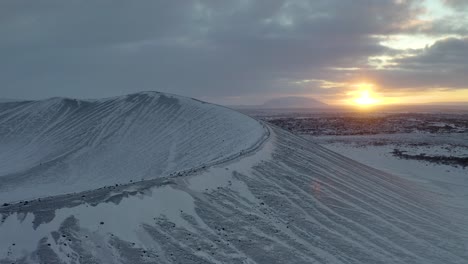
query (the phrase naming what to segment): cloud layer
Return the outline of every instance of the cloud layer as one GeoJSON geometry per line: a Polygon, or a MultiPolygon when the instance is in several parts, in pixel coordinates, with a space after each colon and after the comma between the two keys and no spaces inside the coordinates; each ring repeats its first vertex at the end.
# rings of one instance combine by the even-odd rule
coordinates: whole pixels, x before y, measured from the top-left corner
{"type": "Polygon", "coordinates": [[[102,97],[145,90],[159,90],[227,104],[259,103],[271,97],[282,95],[313,95],[326,99],[332,99],[346,92],[350,83],[363,79],[375,81],[382,91],[405,89],[423,90],[438,87],[453,89],[467,88],[466,80],[468,47],[463,25],[452,21],[465,6],[463,1],[440,0],[448,14],[434,19],[427,18],[428,7],[416,1],[325,0],[321,1],[285,0],[253,1],[249,0],[235,1],[89,1],[77,0],[71,1],[49,0],[39,1],[8,0],[0,2],[0,71],[2,75],[0,86],[0,97],[39,98],[53,96],[102,97]],[[392,47],[382,44],[384,40],[402,35],[416,38],[420,35],[433,37],[437,41],[431,46],[419,50],[392,47]],[[371,58],[385,57],[389,63],[378,66],[370,63],[371,58]]]}

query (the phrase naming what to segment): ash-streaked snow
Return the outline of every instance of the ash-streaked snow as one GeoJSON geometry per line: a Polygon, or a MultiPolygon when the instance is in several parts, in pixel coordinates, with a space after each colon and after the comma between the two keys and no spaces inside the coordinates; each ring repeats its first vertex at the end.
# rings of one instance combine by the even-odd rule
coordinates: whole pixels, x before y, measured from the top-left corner
{"type": "Polygon", "coordinates": [[[47,100],[0,104],[0,203],[8,202],[82,191],[110,185],[120,184],[166,176],[181,171],[210,164],[240,153],[261,139],[266,134],[262,125],[250,118],[225,108],[187,98],[150,92],[112,98],[86,101],[63,98],[53,98],[47,100]]]}

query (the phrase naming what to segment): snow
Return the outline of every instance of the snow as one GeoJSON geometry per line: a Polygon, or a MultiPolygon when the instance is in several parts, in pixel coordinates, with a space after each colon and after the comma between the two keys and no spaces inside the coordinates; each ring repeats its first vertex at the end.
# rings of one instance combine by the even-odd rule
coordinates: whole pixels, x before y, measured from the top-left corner
{"type": "Polygon", "coordinates": [[[265,129],[256,121],[246,116],[222,107],[197,101],[192,99],[158,93],[147,92],[120,97],[96,100],[79,100],[60,98],[11,104],[0,104],[0,191],[0,202],[8,202],[82,191],[105,186],[161,177],[185,170],[210,164],[238,154],[258,142],[265,135],[265,129]]]}
{"type": "Polygon", "coordinates": [[[313,137],[305,136],[316,142],[320,142],[326,148],[367,165],[412,181],[434,195],[434,199],[446,210],[452,221],[460,222],[464,235],[468,240],[468,229],[465,225],[468,221],[468,168],[460,166],[454,166],[437,163],[436,164],[425,161],[401,159],[392,155],[394,149],[404,150],[407,154],[415,155],[419,154],[464,157],[468,157],[468,148],[465,134],[439,135],[425,135],[405,134],[387,135],[386,134],[367,136],[313,137]]]}
{"type": "Polygon", "coordinates": [[[433,189],[441,189],[448,188],[444,193],[450,193],[455,191],[448,186],[468,186],[468,179],[467,175],[468,169],[463,169],[462,167],[456,168],[448,165],[436,164],[414,160],[405,160],[393,157],[391,153],[394,147],[392,145],[382,146],[374,146],[358,147],[342,143],[334,143],[330,144],[324,144],[325,147],[331,150],[370,166],[394,174],[422,183],[430,183],[433,189]]]}
{"type": "MultiPolygon", "coordinates": [[[[433,264],[466,263],[467,242],[462,233],[462,224],[450,221],[449,211],[440,210],[440,203],[417,182],[403,179],[368,167],[276,128],[269,128],[269,137],[255,148],[237,157],[200,170],[195,170],[180,177],[162,179],[157,186],[143,182],[112,190],[101,198],[73,205],[66,201],[74,198],[56,197],[49,201],[0,212],[4,217],[4,223],[0,225],[0,260],[13,261],[28,259],[24,263],[34,263],[44,259],[43,254],[56,257],[64,263],[155,263],[365,263],[416,263],[433,264]],[[55,216],[32,229],[34,219],[44,210],[52,210],[55,216]],[[121,194],[121,200],[110,199],[121,194]],[[54,240],[54,232],[58,232],[58,240],[54,240]],[[23,211],[20,219],[16,210],[23,211]]],[[[88,196],[101,197],[97,192],[106,190],[89,191],[88,196]]]]}
{"type": "Polygon", "coordinates": [[[0,240],[0,256],[5,256],[9,255],[12,258],[16,258],[24,252],[32,252],[37,246],[41,238],[47,237],[49,241],[53,241],[51,232],[59,229],[60,225],[72,214],[82,226],[86,226],[89,233],[112,234],[116,236],[122,237],[129,241],[134,241],[139,243],[135,246],[145,248],[145,243],[141,242],[139,235],[139,226],[146,224],[152,224],[156,218],[162,215],[166,216],[170,221],[181,227],[190,228],[186,221],[180,216],[180,210],[188,214],[195,215],[193,198],[186,193],[175,189],[169,186],[159,188],[156,192],[143,195],[137,195],[124,200],[117,205],[112,203],[102,203],[96,206],[82,205],[72,208],[67,208],[55,211],[55,216],[52,222],[46,224],[40,225],[37,229],[33,229],[34,214],[26,213],[21,218],[19,214],[10,215],[1,226],[0,231],[0,237],[5,239],[0,240]],[[13,242],[4,238],[14,238],[13,242]],[[123,224],[133,228],[124,228],[123,224]],[[11,247],[14,242],[15,246],[11,247]]]}
{"type": "MultiPolygon", "coordinates": [[[[3,186],[4,179],[15,175],[2,176],[1,195],[7,197],[35,187],[27,182],[35,177],[42,177],[36,184],[42,195],[56,195],[71,187],[83,191],[0,207],[0,263],[300,263],[367,264],[384,263],[407,264],[465,264],[468,257],[468,238],[462,200],[440,199],[443,187],[436,189],[428,185],[432,178],[418,179],[404,174],[396,175],[372,168],[278,128],[263,124],[227,109],[165,94],[144,94],[92,101],[72,101],[60,99],[20,104],[1,112],[0,134],[13,140],[2,140],[1,146],[9,147],[13,155],[2,154],[2,172],[15,171],[16,179],[3,186]],[[31,174],[18,174],[20,157],[24,159],[24,165],[33,164],[39,152],[40,159],[55,158],[56,162],[42,171],[36,168],[31,174]],[[144,181],[115,185],[119,181],[138,180],[146,176],[144,181]],[[133,163],[146,165],[142,169],[133,163]],[[159,174],[147,174],[154,169],[159,174]]],[[[380,163],[377,149],[373,154],[375,165],[380,163]]],[[[347,149],[336,146],[336,151],[348,155],[347,149]]],[[[462,183],[448,180],[455,185],[462,183]]]]}
{"type": "Polygon", "coordinates": [[[227,187],[241,194],[242,197],[247,199],[252,202],[258,202],[258,201],[249,190],[245,183],[233,177],[233,171],[246,174],[251,174],[254,166],[266,160],[270,160],[274,148],[273,141],[275,136],[272,134],[269,140],[264,143],[259,150],[257,150],[254,154],[248,155],[244,155],[241,157],[224,163],[220,166],[211,167],[199,175],[192,177],[186,177],[186,180],[190,189],[200,192],[205,191],[211,191],[227,187]]]}

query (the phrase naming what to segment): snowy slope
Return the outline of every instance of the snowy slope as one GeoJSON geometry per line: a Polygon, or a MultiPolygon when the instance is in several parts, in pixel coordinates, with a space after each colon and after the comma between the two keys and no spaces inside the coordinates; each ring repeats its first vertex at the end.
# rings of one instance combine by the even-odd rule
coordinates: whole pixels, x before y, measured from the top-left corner
{"type": "Polygon", "coordinates": [[[39,101],[0,103],[0,203],[89,190],[105,186],[156,178],[184,170],[202,166],[234,156],[251,147],[264,136],[265,130],[259,123],[248,117],[225,108],[187,98],[153,92],[146,92],[126,96],[97,100],[78,100],[62,98],[55,98],[39,101]]]}
{"type": "Polygon", "coordinates": [[[0,225],[0,263],[267,263],[291,263],[376,264],[380,263],[421,264],[466,264],[468,259],[467,227],[453,222],[446,210],[438,202],[439,197],[428,192],[413,182],[366,166],[277,128],[270,128],[269,137],[259,146],[230,161],[184,173],[179,177],[168,177],[63,196],[0,207],[2,218],[0,225]]]}
{"type": "Polygon", "coordinates": [[[429,162],[421,160],[401,159],[392,155],[393,149],[402,149],[411,154],[425,153],[429,155],[455,156],[468,157],[468,135],[464,134],[436,135],[406,134],[394,135],[354,136],[338,137],[315,137],[314,142],[321,141],[323,146],[335,152],[367,165],[415,182],[428,191],[438,196],[437,202],[446,206],[453,221],[458,221],[465,226],[468,221],[468,168],[466,167],[429,162]],[[331,140],[336,142],[327,142],[331,140]],[[452,145],[456,143],[461,145],[452,145]]]}

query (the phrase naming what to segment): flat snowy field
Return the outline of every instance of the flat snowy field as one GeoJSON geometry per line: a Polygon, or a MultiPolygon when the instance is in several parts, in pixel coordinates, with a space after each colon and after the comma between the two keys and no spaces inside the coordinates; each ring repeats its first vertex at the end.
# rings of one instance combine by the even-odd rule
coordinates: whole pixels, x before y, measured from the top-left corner
{"type": "Polygon", "coordinates": [[[389,134],[358,136],[303,136],[335,152],[372,167],[404,178],[413,181],[439,197],[438,202],[443,202],[457,221],[465,226],[465,237],[468,232],[468,189],[468,168],[460,165],[449,165],[421,160],[403,159],[392,155],[393,149],[398,149],[410,155],[417,155],[453,157],[468,157],[468,134],[464,133],[446,134],[421,134],[410,133],[406,134],[389,134]]]}

